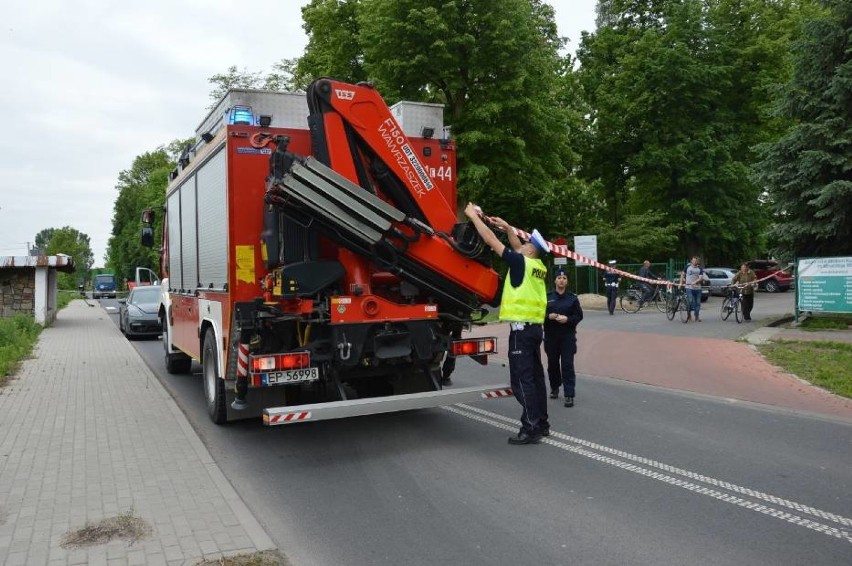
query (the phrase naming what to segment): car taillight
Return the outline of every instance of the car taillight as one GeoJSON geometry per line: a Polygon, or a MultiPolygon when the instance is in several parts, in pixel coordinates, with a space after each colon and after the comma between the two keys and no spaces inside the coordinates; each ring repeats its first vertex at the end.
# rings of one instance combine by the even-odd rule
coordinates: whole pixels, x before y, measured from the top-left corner
{"type": "Polygon", "coordinates": [[[310,352],[295,352],[293,353],[268,355],[262,356],[251,356],[251,369],[252,373],[256,373],[268,371],[284,370],[305,368],[310,366],[310,352]]]}
{"type": "Polygon", "coordinates": [[[488,338],[466,339],[452,342],[450,352],[452,356],[475,355],[479,355],[496,353],[496,338],[490,337],[488,338]]]}

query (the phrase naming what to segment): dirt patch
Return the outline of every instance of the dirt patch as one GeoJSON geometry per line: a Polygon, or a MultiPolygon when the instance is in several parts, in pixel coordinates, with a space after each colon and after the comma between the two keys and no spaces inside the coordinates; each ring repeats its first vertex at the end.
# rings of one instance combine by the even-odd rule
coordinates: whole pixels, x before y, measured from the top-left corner
{"type": "Polygon", "coordinates": [[[254,553],[243,554],[215,559],[209,559],[195,564],[195,566],[289,566],[290,562],[283,557],[276,551],[266,551],[254,553]]]}
{"type": "Polygon", "coordinates": [[[149,537],[153,530],[148,523],[142,519],[134,516],[132,509],[126,513],[115,517],[104,519],[96,523],[88,523],[80,529],[66,533],[61,544],[62,548],[76,548],[92,546],[103,544],[115,539],[123,539],[130,545],[140,540],[149,537]]]}
{"type": "Polygon", "coordinates": [[[580,304],[583,309],[599,309],[603,310],[607,308],[607,301],[605,296],[595,294],[587,293],[578,295],[580,304]]]}

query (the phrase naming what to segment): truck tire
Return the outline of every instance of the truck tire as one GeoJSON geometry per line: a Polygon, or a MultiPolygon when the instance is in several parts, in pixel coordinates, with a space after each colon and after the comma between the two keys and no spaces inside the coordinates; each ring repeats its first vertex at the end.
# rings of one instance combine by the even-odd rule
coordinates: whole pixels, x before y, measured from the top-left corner
{"type": "Polygon", "coordinates": [[[208,413],[212,421],[216,424],[224,424],[227,420],[225,385],[224,380],[220,378],[218,371],[218,349],[215,337],[215,332],[211,329],[206,332],[202,352],[202,376],[208,413]]]}
{"type": "Polygon", "coordinates": [[[168,322],[164,317],[162,325],[162,340],[164,348],[164,356],[165,368],[169,374],[189,374],[191,367],[192,359],[184,353],[176,353],[170,352],[168,330],[168,322]]]}

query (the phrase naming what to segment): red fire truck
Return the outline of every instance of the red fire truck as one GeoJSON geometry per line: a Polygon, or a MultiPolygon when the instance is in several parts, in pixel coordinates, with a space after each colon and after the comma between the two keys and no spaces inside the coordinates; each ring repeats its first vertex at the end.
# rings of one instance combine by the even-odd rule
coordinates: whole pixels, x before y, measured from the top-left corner
{"type": "MultiPolygon", "coordinates": [[[[441,105],[402,102],[390,109],[372,86],[319,79],[303,95],[251,90],[230,90],[197,129],[197,144],[186,148],[170,178],[166,199],[161,268],[163,296],[160,312],[166,369],[171,373],[188,373],[193,359],[201,363],[208,413],[215,423],[261,415],[268,425],[413,409],[509,395],[506,386],[443,388],[458,356],[470,356],[481,363],[497,349],[495,338],[462,339],[462,331],[483,314],[483,305],[496,303],[498,276],[490,266],[491,254],[470,224],[457,222],[455,146],[445,133],[441,105]]],[[[153,210],[144,214],[143,242],[151,243],[153,210]]]]}

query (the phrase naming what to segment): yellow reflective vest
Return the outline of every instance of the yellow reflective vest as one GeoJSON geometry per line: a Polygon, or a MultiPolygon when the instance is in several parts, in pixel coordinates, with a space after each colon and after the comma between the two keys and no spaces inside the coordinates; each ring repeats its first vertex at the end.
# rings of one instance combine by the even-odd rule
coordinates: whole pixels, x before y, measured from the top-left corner
{"type": "Polygon", "coordinates": [[[509,275],[505,278],[499,316],[501,321],[544,323],[547,302],[546,287],[545,281],[547,270],[541,260],[524,257],[525,265],[525,273],[521,286],[513,287],[509,275]]]}

